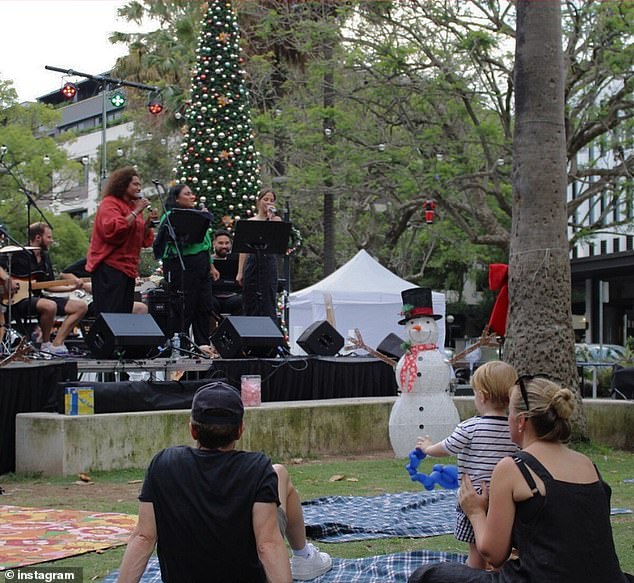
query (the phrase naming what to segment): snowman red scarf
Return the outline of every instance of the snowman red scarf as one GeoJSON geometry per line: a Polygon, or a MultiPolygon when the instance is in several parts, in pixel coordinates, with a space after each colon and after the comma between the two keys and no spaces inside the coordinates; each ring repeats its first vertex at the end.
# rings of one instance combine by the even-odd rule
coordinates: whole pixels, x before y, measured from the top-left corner
{"type": "Polygon", "coordinates": [[[435,344],[417,344],[410,346],[404,357],[403,365],[400,372],[400,387],[406,387],[408,393],[412,391],[413,385],[417,377],[418,368],[417,364],[419,352],[438,349],[435,344]]]}

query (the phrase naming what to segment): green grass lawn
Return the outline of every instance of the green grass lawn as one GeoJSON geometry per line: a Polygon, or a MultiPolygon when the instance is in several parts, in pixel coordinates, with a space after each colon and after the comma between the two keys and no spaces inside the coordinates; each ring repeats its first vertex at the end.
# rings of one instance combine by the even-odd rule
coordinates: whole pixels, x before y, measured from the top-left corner
{"type": "MultiPolygon", "coordinates": [[[[115,472],[96,472],[91,475],[96,487],[76,485],[76,477],[58,478],[43,478],[7,476],[0,478],[0,484],[9,494],[0,498],[2,504],[117,512],[136,513],[137,507],[136,494],[140,485],[134,482],[143,478],[143,470],[128,470],[115,472]]],[[[405,460],[377,459],[360,460],[302,460],[287,464],[293,480],[303,500],[330,495],[370,496],[386,492],[415,491],[420,490],[420,484],[411,482],[404,468],[405,460]]],[[[396,538],[334,544],[319,543],[320,548],[336,557],[352,558],[423,549],[459,552],[466,552],[466,545],[455,540],[452,535],[446,535],[419,539],[396,538]]],[[[613,487],[612,506],[634,510],[634,484],[623,482],[628,478],[634,478],[634,454],[596,446],[585,446],[580,449],[594,460],[606,481],[613,487]]],[[[119,565],[125,547],[120,547],[100,553],[90,553],[41,566],[72,567],[84,567],[84,581],[99,580],[119,565]]],[[[634,573],[634,513],[612,516],[613,532],[622,569],[634,573]]],[[[420,471],[427,472],[433,463],[432,459],[421,463],[420,471]]]]}

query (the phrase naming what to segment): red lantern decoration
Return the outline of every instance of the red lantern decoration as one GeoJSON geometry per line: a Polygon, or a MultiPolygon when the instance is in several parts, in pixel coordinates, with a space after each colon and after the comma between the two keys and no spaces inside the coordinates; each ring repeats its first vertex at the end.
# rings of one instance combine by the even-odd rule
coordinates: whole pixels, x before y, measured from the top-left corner
{"type": "Polygon", "coordinates": [[[426,224],[433,224],[435,215],[435,209],[437,205],[436,200],[426,200],[424,204],[424,208],[425,220],[426,224]]]}

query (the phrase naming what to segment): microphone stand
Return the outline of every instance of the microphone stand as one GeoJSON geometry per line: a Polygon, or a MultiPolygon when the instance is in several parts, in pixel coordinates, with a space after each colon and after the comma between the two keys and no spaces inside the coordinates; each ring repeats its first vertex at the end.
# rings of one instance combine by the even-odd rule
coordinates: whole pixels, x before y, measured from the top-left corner
{"type": "MultiPolygon", "coordinates": [[[[8,253],[7,264],[7,275],[8,273],[7,290],[8,301],[7,310],[7,319],[4,325],[5,330],[0,345],[4,344],[6,353],[11,354],[12,334],[13,330],[12,323],[12,308],[13,304],[12,297],[12,258],[14,251],[8,253]]],[[[0,236],[2,239],[6,238],[17,247],[21,248],[23,253],[27,251],[27,250],[2,227],[0,227],[0,236]]]]}
{"type": "MultiPolygon", "coordinates": [[[[153,181],[160,203],[163,214],[165,218],[163,223],[166,227],[169,239],[174,245],[181,269],[181,289],[180,293],[181,297],[180,308],[180,323],[179,330],[184,329],[184,277],[185,265],[178,241],[170,218],[170,214],[166,206],[162,194],[166,194],[165,187],[157,181],[153,181]]],[[[172,289],[171,272],[170,270],[168,282],[169,322],[171,332],[173,326],[172,305],[173,307],[172,296],[172,289]]],[[[165,270],[165,262],[163,262],[163,267],[165,270]]],[[[179,346],[176,350],[181,351],[179,346]]],[[[180,338],[180,332],[177,333],[180,338]]],[[[180,294],[177,291],[177,296],[180,294]]],[[[171,350],[174,350],[174,345],[171,350]]]]}

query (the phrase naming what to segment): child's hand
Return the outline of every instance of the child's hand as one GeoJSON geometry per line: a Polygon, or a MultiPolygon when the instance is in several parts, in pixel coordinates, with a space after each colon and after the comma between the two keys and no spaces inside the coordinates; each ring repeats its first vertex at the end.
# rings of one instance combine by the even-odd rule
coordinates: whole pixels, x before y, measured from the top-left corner
{"type": "Polygon", "coordinates": [[[429,435],[424,435],[426,436],[419,436],[417,439],[416,443],[416,447],[425,453],[427,448],[434,444],[433,443],[429,435]]]}

